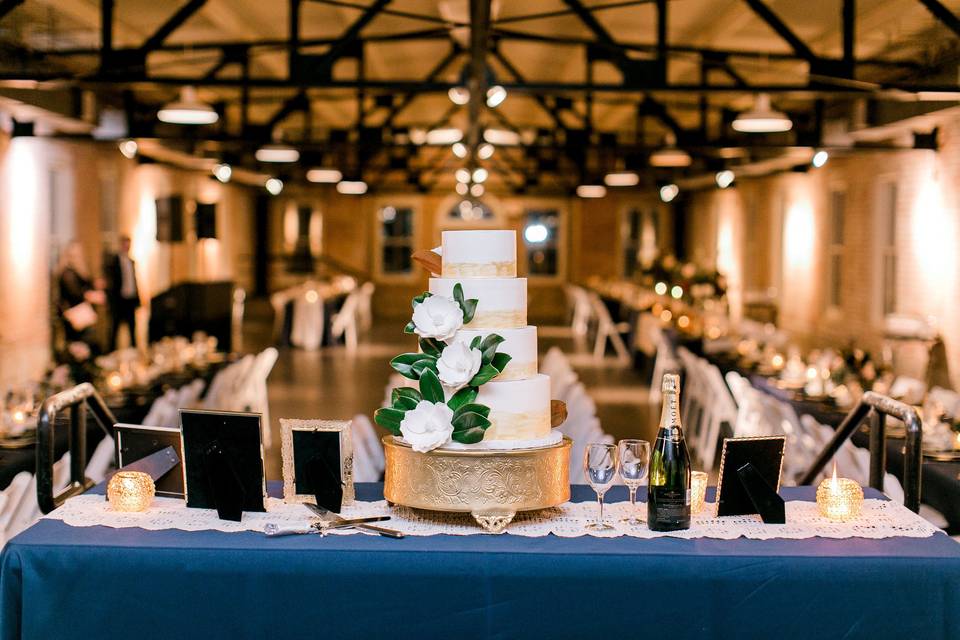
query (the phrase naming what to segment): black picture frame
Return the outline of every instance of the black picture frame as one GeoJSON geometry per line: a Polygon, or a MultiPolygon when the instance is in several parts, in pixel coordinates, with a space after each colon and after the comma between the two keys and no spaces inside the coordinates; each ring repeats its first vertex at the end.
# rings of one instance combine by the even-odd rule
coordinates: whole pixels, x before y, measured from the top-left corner
{"type": "Polygon", "coordinates": [[[180,457],[180,461],[160,478],[154,478],[157,496],[180,498],[185,498],[182,450],[182,438],[180,429],[173,427],[162,427],[119,423],[114,425],[116,456],[117,466],[121,469],[168,447],[173,447],[180,457]]]}
{"type": "Polygon", "coordinates": [[[779,492],[786,440],[784,436],[724,438],[717,487],[717,516],[728,516],[754,514],[758,512],[739,475],[738,471],[746,465],[752,465],[760,477],[772,488],[779,492]]]}
{"type": "MultiPolygon", "coordinates": [[[[223,519],[225,511],[265,512],[266,492],[260,414],[252,413],[181,409],[180,416],[184,484],[187,508],[218,509],[223,519]]],[[[238,515],[225,519],[240,519],[238,515]]]]}

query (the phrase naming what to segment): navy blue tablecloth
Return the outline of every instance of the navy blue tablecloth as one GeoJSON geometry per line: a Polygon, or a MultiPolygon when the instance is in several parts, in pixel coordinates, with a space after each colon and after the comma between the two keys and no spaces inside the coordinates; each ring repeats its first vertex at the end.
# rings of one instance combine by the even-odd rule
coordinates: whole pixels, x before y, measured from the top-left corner
{"type": "MultiPolygon", "coordinates": [[[[409,537],[400,541],[372,536],[297,536],[273,539],[254,533],[194,532],[72,527],[46,519],[9,542],[0,561],[0,638],[15,638],[381,638],[695,638],[955,638],[960,636],[960,546],[942,533],[927,539],[691,540],[670,539],[524,538],[507,535],[409,537]]],[[[359,499],[380,499],[381,485],[358,485],[359,499]]],[[[811,488],[786,489],[785,498],[812,498],[811,488]]],[[[574,487],[575,500],[593,499],[586,487],[574,487]]],[[[618,487],[610,498],[624,499],[618,487]]]]}

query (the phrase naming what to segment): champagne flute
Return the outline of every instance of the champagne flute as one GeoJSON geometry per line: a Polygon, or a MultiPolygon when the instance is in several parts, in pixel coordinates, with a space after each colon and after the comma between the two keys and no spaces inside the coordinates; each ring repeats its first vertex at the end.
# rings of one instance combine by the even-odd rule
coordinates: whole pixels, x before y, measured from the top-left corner
{"type": "Polygon", "coordinates": [[[619,472],[622,480],[629,490],[630,509],[629,516],[623,519],[621,522],[632,525],[640,524],[644,521],[636,516],[636,493],[643,480],[647,477],[650,457],[650,443],[644,440],[636,439],[622,439],[618,443],[619,472]]]}
{"type": "Polygon", "coordinates": [[[584,472],[589,484],[596,493],[599,507],[599,516],[597,521],[586,525],[587,529],[594,531],[602,531],[613,530],[612,526],[605,523],[603,517],[604,495],[614,480],[617,470],[617,449],[615,445],[603,443],[592,443],[587,445],[584,455],[584,472]]]}

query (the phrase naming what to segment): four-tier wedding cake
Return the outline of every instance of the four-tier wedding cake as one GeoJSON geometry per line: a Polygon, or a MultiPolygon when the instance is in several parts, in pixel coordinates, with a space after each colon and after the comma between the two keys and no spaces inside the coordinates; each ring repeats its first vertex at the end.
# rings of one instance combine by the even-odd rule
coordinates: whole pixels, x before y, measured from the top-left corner
{"type": "Polygon", "coordinates": [[[412,319],[404,331],[419,335],[419,350],[392,359],[391,365],[408,379],[407,385],[393,391],[391,407],[377,411],[377,422],[421,452],[440,447],[505,449],[548,445],[560,441],[561,435],[552,431],[551,418],[550,377],[537,372],[537,329],[527,324],[527,279],[517,278],[516,233],[511,230],[472,230],[468,231],[443,231],[442,237],[440,273],[430,278],[428,291],[414,298],[412,319]]]}

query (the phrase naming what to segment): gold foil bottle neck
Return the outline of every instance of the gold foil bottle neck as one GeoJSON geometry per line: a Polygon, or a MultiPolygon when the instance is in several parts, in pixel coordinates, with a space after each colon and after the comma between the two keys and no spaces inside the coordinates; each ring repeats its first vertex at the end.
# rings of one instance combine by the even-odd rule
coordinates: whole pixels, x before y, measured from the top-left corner
{"type": "Polygon", "coordinates": [[[680,419],[679,400],[680,381],[678,374],[665,374],[663,377],[661,391],[662,389],[663,404],[660,425],[661,428],[679,427],[681,423],[680,419]]]}
{"type": "Polygon", "coordinates": [[[662,388],[661,386],[662,393],[675,393],[679,391],[680,383],[679,375],[675,374],[668,374],[663,375],[662,382],[662,388]]]}

